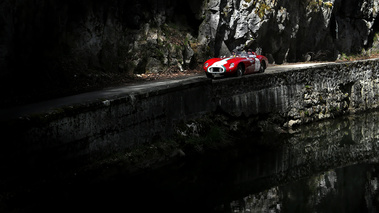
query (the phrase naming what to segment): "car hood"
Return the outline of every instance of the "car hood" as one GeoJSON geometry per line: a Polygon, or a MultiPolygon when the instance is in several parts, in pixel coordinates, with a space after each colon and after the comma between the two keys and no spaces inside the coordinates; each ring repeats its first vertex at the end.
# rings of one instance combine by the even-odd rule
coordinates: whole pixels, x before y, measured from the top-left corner
{"type": "Polygon", "coordinates": [[[223,66],[227,64],[234,63],[243,59],[244,58],[236,57],[230,57],[226,58],[213,58],[206,61],[205,63],[208,63],[208,66],[214,65],[215,66],[223,66]]]}

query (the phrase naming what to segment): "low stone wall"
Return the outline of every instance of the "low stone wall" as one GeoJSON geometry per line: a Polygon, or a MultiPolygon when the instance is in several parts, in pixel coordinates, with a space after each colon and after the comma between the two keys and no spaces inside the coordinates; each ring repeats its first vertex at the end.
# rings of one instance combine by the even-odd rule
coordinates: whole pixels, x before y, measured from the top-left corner
{"type": "Polygon", "coordinates": [[[52,113],[41,114],[20,118],[2,123],[3,141],[0,146],[0,166],[6,169],[44,164],[48,166],[74,159],[94,159],[120,152],[136,145],[149,143],[172,136],[176,125],[208,113],[222,112],[237,118],[241,116],[246,117],[257,115],[279,116],[286,122],[277,124],[282,127],[290,127],[296,124],[306,123],[353,112],[375,109],[379,107],[379,59],[353,62],[333,63],[308,68],[244,76],[240,78],[229,78],[217,80],[202,78],[186,83],[180,83],[175,86],[154,88],[144,91],[126,93],[111,99],[95,100],[91,103],[61,108],[52,113]]]}
{"type": "Polygon", "coordinates": [[[379,107],[379,60],[369,60],[339,63],[333,63],[301,69],[291,70],[284,72],[277,72],[264,75],[259,75],[233,80],[218,81],[213,83],[213,93],[215,97],[216,104],[224,111],[234,116],[250,116],[254,114],[271,113],[277,113],[288,121],[285,126],[290,127],[295,124],[301,124],[328,118],[332,118],[338,115],[375,109],[379,107]]]}

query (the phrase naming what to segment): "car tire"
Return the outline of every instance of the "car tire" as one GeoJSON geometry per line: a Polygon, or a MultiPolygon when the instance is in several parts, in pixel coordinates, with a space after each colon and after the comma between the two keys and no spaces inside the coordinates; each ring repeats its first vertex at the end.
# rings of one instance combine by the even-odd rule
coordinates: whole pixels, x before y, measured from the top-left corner
{"type": "Polygon", "coordinates": [[[261,73],[263,73],[264,72],[266,68],[266,64],[265,61],[262,61],[261,64],[259,71],[261,73]]]}
{"type": "Polygon", "coordinates": [[[243,68],[241,64],[239,64],[236,71],[236,77],[241,77],[242,76],[244,72],[243,68]]]}

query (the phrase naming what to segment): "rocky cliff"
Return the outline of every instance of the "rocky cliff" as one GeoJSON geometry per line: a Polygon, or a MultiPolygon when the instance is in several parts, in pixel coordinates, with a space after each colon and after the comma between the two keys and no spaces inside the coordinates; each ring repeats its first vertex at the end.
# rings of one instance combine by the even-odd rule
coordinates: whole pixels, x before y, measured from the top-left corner
{"type": "Polygon", "coordinates": [[[378,9],[378,1],[370,0],[366,1],[346,0],[332,0],[328,1],[316,0],[241,0],[234,1],[227,0],[209,0],[205,12],[205,18],[199,29],[199,41],[213,47],[216,55],[225,53],[234,48],[244,49],[251,48],[268,56],[272,63],[282,63],[288,61],[293,62],[311,60],[335,60],[339,54],[353,54],[359,53],[364,49],[369,49],[373,46],[374,36],[378,29],[378,21],[375,22],[378,9]]]}
{"type": "Polygon", "coordinates": [[[376,0],[201,0],[148,0],[144,1],[132,0],[124,1],[120,0],[104,1],[97,0],[65,1],[51,0],[29,1],[4,0],[0,2],[0,72],[1,96],[6,99],[12,96],[42,94],[50,90],[75,90],[78,84],[99,85],[111,76],[129,76],[139,73],[182,71],[188,69],[196,69],[206,58],[228,54],[231,50],[251,48],[257,52],[266,55],[272,63],[280,64],[286,62],[317,60],[333,60],[342,55],[357,54],[363,52],[378,51],[377,45],[379,26],[377,19],[379,4],[376,0]]]}

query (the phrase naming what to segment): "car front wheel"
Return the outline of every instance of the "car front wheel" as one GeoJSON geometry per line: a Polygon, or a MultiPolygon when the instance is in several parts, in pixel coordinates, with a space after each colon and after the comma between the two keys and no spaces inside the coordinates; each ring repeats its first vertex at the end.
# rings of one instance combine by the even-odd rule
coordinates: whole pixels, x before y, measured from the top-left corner
{"type": "Polygon", "coordinates": [[[243,69],[242,65],[238,65],[238,67],[236,71],[236,77],[241,77],[243,74],[243,69]]]}

